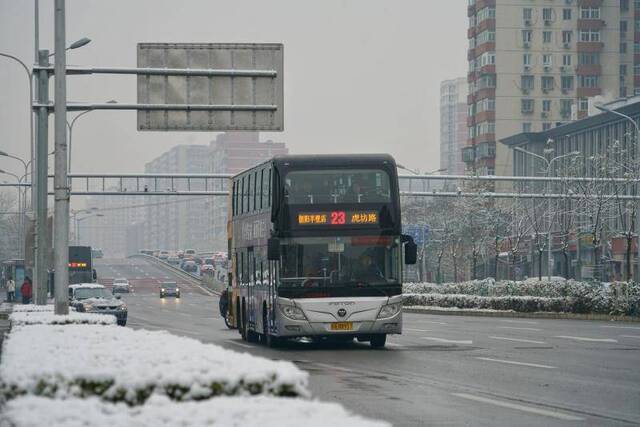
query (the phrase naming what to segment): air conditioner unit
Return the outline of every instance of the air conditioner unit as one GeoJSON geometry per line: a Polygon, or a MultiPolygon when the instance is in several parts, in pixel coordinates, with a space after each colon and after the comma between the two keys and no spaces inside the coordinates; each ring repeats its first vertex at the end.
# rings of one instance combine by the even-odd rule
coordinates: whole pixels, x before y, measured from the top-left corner
{"type": "Polygon", "coordinates": [[[530,42],[524,42],[523,44],[523,48],[530,48],[530,44],[531,46],[530,42]]]}
{"type": "Polygon", "coordinates": [[[570,44],[571,43],[563,43],[563,48],[568,49],[571,47],[570,44]]]}
{"type": "Polygon", "coordinates": [[[553,21],[547,20],[545,20],[544,23],[545,26],[551,26],[552,22],[553,21]]]}
{"type": "Polygon", "coordinates": [[[530,72],[531,70],[531,66],[529,65],[524,65],[524,68],[523,68],[525,72],[530,72]]]}
{"type": "Polygon", "coordinates": [[[560,69],[562,73],[566,73],[569,72],[569,67],[565,66],[561,66],[560,69]]]}
{"type": "Polygon", "coordinates": [[[529,94],[529,89],[523,88],[522,89],[522,93],[525,94],[529,94]]]}
{"type": "Polygon", "coordinates": [[[532,25],[532,21],[530,20],[525,20],[524,23],[525,26],[530,26],[532,25]]]}
{"type": "Polygon", "coordinates": [[[545,65],[544,67],[544,71],[546,72],[550,72],[551,70],[551,66],[549,65],[545,65]]]}
{"type": "Polygon", "coordinates": [[[543,118],[547,118],[548,116],[548,112],[543,112],[545,111],[541,112],[541,117],[543,118]]]}

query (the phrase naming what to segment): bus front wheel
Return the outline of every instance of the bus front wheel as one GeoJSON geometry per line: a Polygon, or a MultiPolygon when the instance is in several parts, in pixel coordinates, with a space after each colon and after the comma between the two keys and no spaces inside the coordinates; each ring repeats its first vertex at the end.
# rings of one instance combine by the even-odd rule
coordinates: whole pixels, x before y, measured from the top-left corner
{"type": "Polygon", "coordinates": [[[387,335],[385,334],[380,334],[371,337],[370,344],[372,348],[382,348],[384,347],[386,343],[386,339],[387,335]]]}

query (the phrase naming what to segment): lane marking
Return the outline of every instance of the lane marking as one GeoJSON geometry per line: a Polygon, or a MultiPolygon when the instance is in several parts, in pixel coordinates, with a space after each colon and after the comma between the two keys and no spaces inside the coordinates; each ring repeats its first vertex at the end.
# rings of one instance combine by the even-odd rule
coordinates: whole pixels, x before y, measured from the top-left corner
{"type": "Polygon", "coordinates": [[[514,320],[503,320],[501,319],[497,321],[508,323],[527,324],[538,324],[538,322],[536,321],[532,321],[514,320]]]}
{"type": "Polygon", "coordinates": [[[509,341],[525,343],[541,344],[545,344],[545,342],[544,341],[540,341],[524,339],[513,338],[494,336],[489,336],[489,338],[499,340],[509,341]]]}
{"type": "Polygon", "coordinates": [[[491,399],[485,397],[472,395],[465,393],[453,393],[452,395],[465,399],[497,406],[521,411],[533,414],[540,415],[567,421],[583,421],[586,419],[565,413],[556,411],[547,410],[531,406],[523,405],[499,400],[491,399]]]}
{"type": "Polygon", "coordinates": [[[432,330],[419,329],[407,328],[402,328],[407,331],[420,332],[431,332],[432,330]]]}
{"type": "Polygon", "coordinates": [[[629,338],[633,338],[640,339],[640,336],[636,335],[620,335],[620,337],[629,338]]]}
{"type": "Polygon", "coordinates": [[[606,338],[594,338],[586,337],[566,336],[555,336],[555,338],[559,338],[586,342],[598,342],[613,343],[617,343],[618,341],[614,339],[606,338]]]}
{"type": "Polygon", "coordinates": [[[248,348],[253,348],[253,346],[246,344],[238,342],[231,340],[227,340],[227,342],[241,347],[248,348]]]}
{"type": "Polygon", "coordinates": [[[532,331],[541,331],[541,329],[536,328],[520,327],[516,327],[500,326],[499,329],[521,330],[532,331]]]}
{"type": "Polygon", "coordinates": [[[601,328],[608,328],[625,329],[640,330],[640,327],[622,326],[601,326],[601,328]]]}
{"type": "Polygon", "coordinates": [[[521,366],[533,367],[547,369],[557,369],[557,367],[548,365],[537,364],[533,363],[519,362],[507,360],[497,359],[485,357],[476,357],[476,359],[493,362],[521,366]]]}
{"type": "Polygon", "coordinates": [[[446,322],[434,321],[424,320],[419,321],[422,323],[429,323],[443,325],[447,325],[447,323],[446,322]]]}
{"type": "Polygon", "coordinates": [[[452,340],[434,337],[422,337],[422,339],[424,339],[436,342],[452,344],[457,344],[470,345],[472,344],[472,340],[452,340]]]}

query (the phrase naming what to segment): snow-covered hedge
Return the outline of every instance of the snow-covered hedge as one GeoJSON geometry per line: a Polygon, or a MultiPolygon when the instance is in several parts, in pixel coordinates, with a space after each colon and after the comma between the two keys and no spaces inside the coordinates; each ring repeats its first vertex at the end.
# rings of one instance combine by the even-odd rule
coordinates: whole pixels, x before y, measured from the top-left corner
{"type": "Polygon", "coordinates": [[[107,401],[127,403],[131,405],[143,404],[152,394],[164,395],[175,401],[201,400],[223,395],[241,395],[310,396],[307,388],[308,374],[288,362],[278,362],[235,352],[188,338],[175,336],[163,331],[136,330],[114,326],[72,325],[37,325],[15,327],[4,341],[0,369],[0,395],[10,399],[26,393],[49,397],[81,397],[98,396],[107,401]]]}
{"type": "Polygon", "coordinates": [[[562,312],[640,315],[640,284],[633,282],[600,283],[596,282],[581,282],[559,278],[555,278],[550,281],[546,280],[529,279],[525,281],[501,281],[496,283],[493,279],[488,279],[456,283],[437,284],[427,283],[410,283],[403,285],[406,296],[405,305],[429,305],[445,307],[472,308],[481,308],[530,312],[535,311],[557,311],[562,312]]]}
{"type": "Polygon", "coordinates": [[[4,417],[10,426],[21,427],[41,427],[45,419],[47,425],[63,427],[76,427],[151,426],[155,427],[192,426],[213,426],[236,427],[256,426],[267,427],[388,427],[387,423],[368,420],[348,412],[338,404],[296,399],[283,400],[271,397],[223,397],[202,402],[175,403],[164,397],[154,396],[142,407],[131,408],[123,404],[114,404],[106,403],[96,398],[80,399],[75,398],[62,400],[31,396],[24,396],[9,402],[5,409],[4,417]]]}
{"type": "Polygon", "coordinates": [[[73,324],[88,324],[111,325],[116,324],[116,317],[112,315],[107,315],[91,313],[85,313],[71,312],[67,315],[56,315],[51,311],[20,311],[12,313],[9,317],[12,326],[44,324],[56,325],[73,324]]]}
{"type": "Polygon", "coordinates": [[[54,307],[52,304],[46,305],[24,304],[14,304],[12,311],[15,312],[54,312],[54,307]]]}

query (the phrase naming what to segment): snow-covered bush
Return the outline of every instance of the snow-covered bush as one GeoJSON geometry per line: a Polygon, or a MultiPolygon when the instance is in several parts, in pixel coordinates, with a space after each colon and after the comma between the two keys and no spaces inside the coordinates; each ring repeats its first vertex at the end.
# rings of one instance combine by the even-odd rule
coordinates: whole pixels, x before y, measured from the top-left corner
{"type": "Polygon", "coordinates": [[[13,326],[44,324],[54,325],[75,324],[87,324],[110,325],[116,324],[116,317],[112,315],[107,315],[91,313],[85,313],[71,312],[67,315],[56,315],[51,311],[20,311],[11,313],[9,319],[13,326]]]}
{"type": "Polygon", "coordinates": [[[308,396],[308,374],[288,362],[279,362],[235,352],[188,338],[175,336],[163,331],[136,330],[114,326],[84,325],[35,325],[15,327],[4,341],[0,369],[0,394],[10,399],[26,393],[49,397],[83,397],[98,396],[107,401],[136,405],[144,403],[152,394],[164,395],[174,401],[202,400],[221,395],[243,395],[308,396]]]}
{"type": "Polygon", "coordinates": [[[388,427],[387,422],[371,421],[350,413],[338,404],[296,399],[288,399],[284,402],[277,398],[261,396],[255,397],[223,397],[203,402],[193,402],[175,403],[162,396],[154,396],[142,407],[130,408],[123,404],[114,404],[106,403],[96,398],[80,399],[75,398],[62,400],[31,396],[24,396],[7,403],[4,416],[9,425],[17,427],[41,427],[45,416],[47,425],[70,427],[84,427],[89,425],[95,427],[138,426],[168,427],[189,425],[198,426],[211,426],[242,427],[256,425],[263,427],[326,427],[388,427]]]}
{"type": "Polygon", "coordinates": [[[428,305],[444,307],[504,309],[524,312],[537,311],[557,311],[562,312],[640,315],[640,285],[634,282],[612,284],[593,282],[582,282],[555,278],[550,281],[545,280],[529,279],[525,281],[501,281],[496,283],[493,279],[480,280],[458,283],[437,284],[425,283],[412,283],[403,285],[406,297],[405,305],[428,305]]]}
{"type": "Polygon", "coordinates": [[[14,304],[12,311],[15,312],[53,312],[55,307],[51,304],[46,305],[24,304],[14,304]]]}

